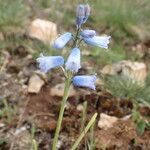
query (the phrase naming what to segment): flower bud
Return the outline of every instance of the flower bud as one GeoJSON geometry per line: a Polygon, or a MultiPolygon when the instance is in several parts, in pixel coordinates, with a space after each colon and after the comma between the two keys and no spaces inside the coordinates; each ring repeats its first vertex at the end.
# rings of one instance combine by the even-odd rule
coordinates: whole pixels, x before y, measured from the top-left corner
{"type": "Polygon", "coordinates": [[[81,31],[80,35],[84,38],[91,38],[95,36],[96,35],[96,31],[94,30],[90,30],[86,29],[86,30],[81,31]]]}
{"type": "Polygon", "coordinates": [[[77,10],[76,15],[77,13],[76,20],[76,24],[78,28],[80,28],[82,24],[86,22],[90,14],[90,7],[87,3],[86,5],[81,4],[77,6],[77,10]]]}

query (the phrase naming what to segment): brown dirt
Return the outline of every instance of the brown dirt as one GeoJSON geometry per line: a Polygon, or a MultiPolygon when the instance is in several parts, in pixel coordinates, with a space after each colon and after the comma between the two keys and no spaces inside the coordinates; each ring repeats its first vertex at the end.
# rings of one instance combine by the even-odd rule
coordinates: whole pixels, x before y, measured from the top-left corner
{"type": "MultiPolygon", "coordinates": [[[[17,106],[17,113],[13,117],[13,121],[5,126],[0,128],[0,140],[5,138],[7,142],[5,142],[1,145],[0,150],[9,150],[10,142],[12,138],[12,134],[16,129],[18,123],[19,117],[23,112],[23,119],[20,126],[29,126],[25,132],[22,136],[26,139],[26,135],[30,135],[31,131],[31,126],[34,124],[36,128],[35,138],[39,145],[39,150],[48,150],[51,148],[52,138],[53,138],[57,120],[60,107],[61,97],[51,97],[51,88],[55,85],[62,82],[62,75],[56,71],[50,78],[50,79],[38,94],[27,94],[27,87],[28,81],[30,77],[37,68],[35,62],[28,54],[24,55],[19,59],[21,51],[19,51],[12,59],[11,57],[13,63],[8,63],[6,68],[6,72],[0,73],[0,92],[1,98],[6,98],[10,106],[17,106]],[[24,105],[28,102],[26,106],[24,105]],[[23,111],[25,107],[25,112],[23,111]]],[[[67,150],[72,144],[76,139],[79,134],[81,125],[81,112],[77,110],[77,105],[82,103],[86,100],[88,103],[87,114],[87,118],[86,122],[88,122],[92,115],[97,111],[99,115],[102,112],[120,118],[125,116],[131,114],[132,108],[133,107],[131,102],[132,101],[114,97],[109,93],[105,91],[100,87],[97,87],[97,91],[95,92],[77,88],[77,95],[68,99],[67,107],[65,111],[62,126],[60,137],[61,145],[61,150],[67,150]]],[[[96,122],[95,128],[96,146],[98,150],[150,150],[150,141],[149,139],[150,135],[150,130],[145,131],[142,136],[137,135],[133,121],[130,119],[122,121],[124,120],[119,119],[119,121],[115,124],[113,128],[106,130],[99,129],[96,122]]],[[[141,106],[140,110],[141,114],[148,116],[150,115],[150,109],[141,106]]],[[[0,124],[5,123],[6,116],[5,114],[5,118],[0,117],[0,124]]],[[[81,150],[85,149],[84,142],[82,142],[80,149],[81,150]]],[[[82,74],[87,72],[87,69],[83,69],[79,71],[82,74]]],[[[15,143],[20,143],[19,140],[16,139],[15,143]]],[[[0,105],[0,109],[4,107],[3,105],[0,105]]],[[[18,149],[21,150],[28,150],[26,149],[18,149]]],[[[98,115],[97,122],[99,118],[98,115]]]]}

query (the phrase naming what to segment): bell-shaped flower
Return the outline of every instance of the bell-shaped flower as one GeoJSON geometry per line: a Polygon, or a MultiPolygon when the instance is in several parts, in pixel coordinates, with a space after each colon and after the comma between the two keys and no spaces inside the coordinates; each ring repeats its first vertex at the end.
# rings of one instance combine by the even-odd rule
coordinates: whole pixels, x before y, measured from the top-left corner
{"type": "Polygon", "coordinates": [[[95,90],[95,88],[96,76],[94,75],[80,75],[78,76],[74,76],[72,80],[74,85],[77,86],[81,87],[85,87],[89,88],[93,90],[95,90]]]}
{"type": "Polygon", "coordinates": [[[80,49],[76,48],[73,48],[70,55],[69,56],[65,65],[66,70],[69,70],[74,73],[79,72],[77,71],[81,68],[80,61],[81,57],[80,59],[80,49]]]}
{"type": "Polygon", "coordinates": [[[91,38],[83,38],[85,43],[89,45],[98,46],[98,47],[107,49],[108,47],[109,42],[110,44],[110,40],[111,36],[95,36],[91,38]]]}
{"type": "Polygon", "coordinates": [[[91,30],[88,29],[81,31],[80,34],[83,38],[91,38],[95,36],[96,35],[96,31],[95,30],[91,30]]]}
{"type": "Polygon", "coordinates": [[[57,49],[61,49],[65,47],[64,46],[72,39],[72,33],[68,32],[65,33],[59,37],[54,41],[53,47],[57,49]]]}
{"type": "Polygon", "coordinates": [[[46,73],[51,69],[54,68],[64,65],[64,58],[61,56],[42,56],[36,59],[39,64],[39,66],[40,70],[46,73]]]}

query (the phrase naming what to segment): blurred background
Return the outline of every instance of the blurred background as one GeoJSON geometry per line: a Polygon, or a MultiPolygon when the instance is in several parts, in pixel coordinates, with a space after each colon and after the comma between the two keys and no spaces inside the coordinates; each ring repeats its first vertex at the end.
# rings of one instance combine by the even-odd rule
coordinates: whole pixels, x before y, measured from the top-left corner
{"type": "MultiPolygon", "coordinates": [[[[110,51],[109,53],[98,51],[92,47],[90,48],[92,52],[91,54],[93,57],[100,58],[98,61],[103,64],[114,61],[125,59],[137,60],[141,60],[141,56],[137,54],[144,50],[148,54],[150,35],[150,4],[149,0],[122,0],[97,0],[91,1],[87,1],[90,5],[92,9],[90,17],[85,27],[86,28],[95,29],[99,35],[104,34],[108,34],[112,36],[110,51]]],[[[29,27],[30,23],[37,18],[48,20],[52,22],[56,23],[57,27],[58,33],[62,33],[66,31],[75,31],[75,21],[76,5],[85,1],[81,0],[82,1],[76,0],[72,1],[66,0],[24,0],[13,0],[15,1],[7,0],[0,0],[0,32],[1,30],[0,47],[2,49],[10,49],[11,53],[17,46],[21,45],[31,51],[37,56],[39,52],[47,49],[48,51],[53,48],[48,47],[41,42],[31,41],[24,36],[29,27]]],[[[147,54],[144,58],[149,57],[147,54]]]]}

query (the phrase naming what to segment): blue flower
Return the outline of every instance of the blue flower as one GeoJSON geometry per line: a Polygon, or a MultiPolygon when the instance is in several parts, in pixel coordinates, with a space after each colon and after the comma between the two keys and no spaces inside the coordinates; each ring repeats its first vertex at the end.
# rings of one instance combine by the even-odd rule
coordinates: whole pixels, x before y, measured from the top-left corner
{"type": "Polygon", "coordinates": [[[57,49],[61,49],[65,47],[64,46],[72,39],[72,33],[68,32],[66,32],[66,33],[62,35],[56,39],[53,45],[53,47],[57,49]]]}
{"type": "Polygon", "coordinates": [[[51,69],[54,68],[64,65],[64,58],[61,56],[42,56],[38,58],[37,59],[38,64],[39,62],[39,66],[40,70],[46,73],[51,69]]]}
{"type": "Polygon", "coordinates": [[[90,14],[90,7],[87,3],[86,5],[81,4],[77,6],[77,10],[76,15],[77,13],[76,18],[76,23],[78,28],[80,28],[82,24],[86,22],[90,14]]]}
{"type": "Polygon", "coordinates": [[[83,87],[91,88],[89,89],[95,90],[95,86],[96,76],[94,75],[79,75],[81,76],[77,76],[73,77],[72,82],[73,80],[73,84],[76,86],[83,87]]]}
{"type": "Polygon", "coordinates": [[[81,31],[80,34],[83,38],[91,38],[95,36],[96,35],[96,31],[94,30],[89,30],[88,29],[81,31]]]}
{"type": "Polygon", "coordinates": [[[80,49],[76,48],[73,48],[70,55],[69,56],[65,65],[66,69],[67,70],[71,70],[69,71],[76,73],[74,72],[79,72],[77,71],[81,68],[80,61],[80,49]]]}
{"type": "Polygon", "coordinates": [[[83,38],[85,43],[89,45],[98,46],[98,47],[107,49],[108,47],[108,45],[110,41],[109,41],[111,37],[112,36],[95,36],[91,38],[83,38]]]}

